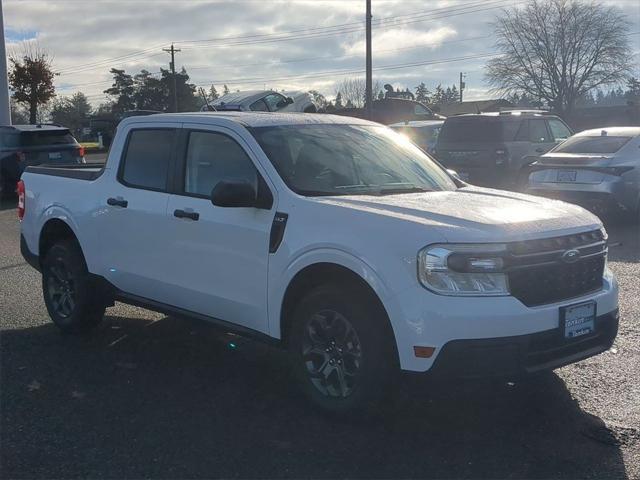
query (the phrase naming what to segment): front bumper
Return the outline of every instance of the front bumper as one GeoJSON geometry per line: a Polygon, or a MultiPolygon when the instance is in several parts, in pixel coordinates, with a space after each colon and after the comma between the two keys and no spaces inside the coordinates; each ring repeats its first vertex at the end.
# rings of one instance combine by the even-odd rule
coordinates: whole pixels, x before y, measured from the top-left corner
{"type": "Polygon", "coordinates": [[[545,370],[550,370],[579,361],[606,351],[610,348],[617,334],[619,319],[618,308],[610,313],[596,317],[595,333],[571,340],[565,339],[559,328],[526,335],[483,339],[457,340],[451,341],[444,345],[435,362],[429,371],[430,375],[452,378],[459,378],[519,376],[545,370]]]}

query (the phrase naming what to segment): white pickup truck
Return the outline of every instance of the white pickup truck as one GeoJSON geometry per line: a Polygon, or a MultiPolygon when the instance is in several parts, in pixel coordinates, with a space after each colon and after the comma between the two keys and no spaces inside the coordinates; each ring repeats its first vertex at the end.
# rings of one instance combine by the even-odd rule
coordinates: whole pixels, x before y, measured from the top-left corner
{"type": "Polygon", "coordinates": [[[22,221],[21,249],[26,260],[42,272],[44,300],[52,320],[64,331],[79,332],[95,326],[115,300],[175,315],[207,320],[231,331],[267,340],[289,350],[292,367],[304,391],[319,406],[338,413],[365,407],[381,399],[398,369],[445,377],[512,376],[560,367],[609,349],[618,327],[618,286],[607,265],[607,235],[598,218],[577,206],[531,196],[466,186],[406,139],[383,126],[358,119],[326,115],[223,112],[158,115],[125,119],[119,126],[104,169],[85,165],[70,167],[28,167],[19,185],[19,216],[22,221]]]}

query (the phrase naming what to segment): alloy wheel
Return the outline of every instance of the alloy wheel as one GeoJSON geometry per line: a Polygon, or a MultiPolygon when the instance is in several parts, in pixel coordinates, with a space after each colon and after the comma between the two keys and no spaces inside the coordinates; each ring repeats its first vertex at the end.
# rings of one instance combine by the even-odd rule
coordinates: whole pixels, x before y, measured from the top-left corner
{"type": "Polygon", "coordinates": [[[75,307],[76,301],[75,283],[71,273],[62,262],[58,261],[53,265],[48,268],[47,283],[47,291],[52,309],[59,317],[66,318],[72,314],[75,307]]]}
{"type": "Polygon", "coordinates": [[[302,346],[302,354],[304,363],[311,382],[317,390],[325,396],[344,398],[349,396],[354,390],[362,364],[362,353],[361,344],[356,331],[347,318],[338,312],[331,310],[323,310],[313,315],[306,324],[302,346]]]}

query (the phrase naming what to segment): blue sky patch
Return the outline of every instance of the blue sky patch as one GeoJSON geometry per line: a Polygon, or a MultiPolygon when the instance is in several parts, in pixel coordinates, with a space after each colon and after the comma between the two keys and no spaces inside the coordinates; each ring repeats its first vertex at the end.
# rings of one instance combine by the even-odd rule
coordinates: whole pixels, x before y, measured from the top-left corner
{"type": "Polygon", "coordinates": [[[10,42],[13,43],[21,41],[35,39],[38,32],[35,30],[17,30],[9,27],[5,29],[5,38],[8,43],[10,42]]]}

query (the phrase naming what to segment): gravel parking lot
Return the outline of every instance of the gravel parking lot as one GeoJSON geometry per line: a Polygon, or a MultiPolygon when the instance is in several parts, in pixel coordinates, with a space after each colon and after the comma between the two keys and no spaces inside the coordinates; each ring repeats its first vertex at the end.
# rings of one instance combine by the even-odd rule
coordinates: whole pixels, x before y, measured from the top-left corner
{"type": "Polygon", "coordinates": [[[623,242],[610,251],[611,266],[620,280],[622,324],[614,348],[599,356],[520,383],[487,381],[435,384],[419,376],[405,377],[397,401],[376,419],[347,421],[327,418],[313,411],[291,384],[283,353],[251,341],[232,337],[205,324],[176,319],[120,304],[108,310],[104,323],[86,337],[64,336],[50,323],[41,298],[39,273],[27,266],[19,253],[19,225],[12,205],[6,205],[0,213],[1,424],[0,473],[1,478],[87,478],[317,477],[552,478],[640,478],[640,234],[638,227],[618,220],[608,227],[612,242],[623,242]]]}

